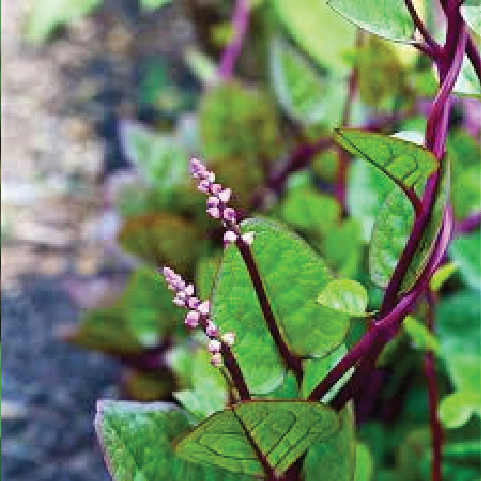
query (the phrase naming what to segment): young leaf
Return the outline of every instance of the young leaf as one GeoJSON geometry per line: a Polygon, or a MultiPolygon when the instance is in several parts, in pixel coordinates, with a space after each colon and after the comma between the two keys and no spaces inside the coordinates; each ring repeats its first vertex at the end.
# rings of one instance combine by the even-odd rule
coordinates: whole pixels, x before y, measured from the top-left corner
{"type": "Polygon", "coordinates": [[[481,5],[460,5],[460,11],[462,16],[467,24],[477,35],[481,36],[481,5]]]}
{"type": "Polygon", "coordinates": [[[414,42],[414,24],[411,16],[403,0],[327,0],[330,6],[344,17],[359,27],[369,32],[380,36],[392,41],[410,43],[414,42]]]}
{"type": "Polygon", "coordinates": [[[351,481],[354,476],[356,462],[355,459],[355,437],[354,420],[351,406],[348,404],[339,414],[339,420],[340,426],[337,434],[324,442],[314,444],[307,452],[303,465],[304,481],[351,481]]]}
{"type": "Polygon", "coordinates": [[[448,251],[450,256],[457,265],[462,276],[468,286],[481,292],[481,233],[478,229],[477,231],[456,238],[450,245],[448,251]]]}
{"type": "Polygon", "coordinates": [[[281,475],[313,444],[330,442],[338,436],[339,424],[338,417],[335,411],[320,404],[304,401],[251,401],[242,403],[222,412],[212,415],[185,436],[175,448],[176,454],[182,458],[201,463],[210,463],[232,472],[257,476],[262,476],[264,472],[261,463],[257,458],[256,449],[260,450],[277,474],[281,475]]]}
{"type": "Polygon", "coordinates": [[[439,417],[444,426],[448,428],[457,428],[464,425],[466,423],[473,413],[475,413],[481,416],[481,394],[477,391],[459,391],[449,395],[444,398],[441,403],[438,411],[439,417]]]}
{"type": "Polygon", "coordinates": [[[172,404],[164,403],[144,403],[117,401],[98,401],[95,419],[95,428],[106,458],[108,470],[114,481],[130,481],[134,480],[157,481],[209,481],[213,479],[220,479],[228,481],[252,481],[251,477],[235,475],[218,468],[191,463],[178,458],[172,448],[175,439],[191,426],[189,416],[172,404]]]}
{"type": "Polygon", "coordinates": [[[431,173],[435,171],[438,164],[436,159],[430,151],[415,143],[398,138],[374,133],[363,132],[358,130],[345,128],[336,130],[335,140],[345,149],[352,154],[363,157],[378,168],[402,189],[406,190],[423,183],[431,173]]]}
{"type": "Polygon", "coordinates": [[[443,285],[449,278],[452,274],[456,272],[458,268],[457,264],[453,262],[448,262],[437,269],[433,275],[430,281],[430,289],[434,292],[439,291],[443,285]]]}
{"type": "Polygon", "coordinates": [[[128,122],[124,122],[121,126],[121,139],[123,151],[127,157],[137,169],[146,182],[158,190],[167,190],[184,182],[187,176],[187,172],[188,156],[178,141],[171,136],[154,132],[139,124],[128,122]]]}
{"type": "Polygon", "coordinates": [[[325,68],[338,75],[348,74],[349,68],[343,58],[343,52],[353,48],[355,43],[355,29],[350,27],[346,22],[332,11],[323,1],[311,0],[305,0],[301,2],[291,2],[283,0],[273,0],[274,7],[279,20],[297,42],[321,67],[325,68]]]}
{"type": "Polygon", "coordinates": [[[318,301],[321,305],[347,313],[350,317],[365,317],[368,300],[368,295],[366,289],[356,281],[348,279],[336,279],[328,283],[318,296],[318,301]]]}

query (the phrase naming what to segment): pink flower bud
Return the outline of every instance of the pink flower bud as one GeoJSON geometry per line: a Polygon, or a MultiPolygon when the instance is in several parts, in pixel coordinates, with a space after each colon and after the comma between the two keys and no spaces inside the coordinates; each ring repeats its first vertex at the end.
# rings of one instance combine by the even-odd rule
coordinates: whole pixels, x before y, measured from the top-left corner
{"type": "Polygon", "coordinates": [[[213,354],[218,353],[220,352],[221,346],[221,342],[216,339],[211,339],[208,344],[208,351],[213,354]]]}
{"type": "Polygon", "coordinates": [[[231,194],[231,189],[229,188],[227,188],[218,193],[218,197],[222,202],[226,203],[229,201],[231,194]]]}
{"type": "Polygon", "coordinates": [[[204,302],[200,304],[197,308],[198,312],[204,315],[208,315],[210,310],[210,302],[208,301],[204,301],[204,302]]]}
{"type": "Polygon", "coordinates": [[[222,188],[223,187],[219,184],[212,184],[211,187],[211,191],[216,197],[221,192],[222,188]]]}
{"type": "Polygon", "coordinates": [[[207,324],[205,333],[206,331],[207,336],[211,337],[215,337],[218,335],[218,331],[216,325],[213,323],[209,321],[207,324]]]}
{"type": "Polygon", "coordinates": [[[185,318],[185,324],[190,327],[193,328],[197,327],[198,325],[199,318],[200,316],[198,312],[194,310],[190,310],[187,314],[185,318]]]}
{"type": "Polygon", "coordinates": [[[208,209],[207,208],[207,213],[214,218],[219,218],[220,216],[220,212],[218,208],[217,207],[213,207],[208,209]]]}
{"type": "Polygon", "coordinates": [[[184,307],[185,305],[185,301],[177,296],[173,298],[173,304],[180,307],[184,307]]]}
{"type": "Polygon", "coordinates": [[[208,208],[217,207],[219,204],[219,199],[216,197],[212,196],[207,199],[206,204],[208,208]]]}
{"type": "Polygon", "coordinates": [[[194,286],[191,284],[190,284],[184,289],[184,293],[188,296],[192,296],[194,294],[195,290],[194,286]]]}
{"type": "Polygon", "coordinates": [[[210,183],[206,180],[202,180],[199,184],[198,186],[198,190],[208,195],[210,187],[210,183]]]}
{"type": "Polygon", "coordinates": [[[222,340],[227,344],[230,346],[232,346],[234,342],[235,336],[236,335],[232,332],[227,332],[222,336],[222,340]]]}
{"type": "Polygon", "coordinates": [[[211,365],[215,367],[219,367],[220,366],[222,362],[222,358],[220,353],[216,353],[212,355],[211,360],[211,365]]]}
{"type": "Polygon", "coordinates": [[[235,242],[237,239],[237,235],[234,231],[230,230],[229,230],[225,232],[224,237],[224,244],[228,244],[235,243],[235,242]]]}
{"type": "Polygon", "coordinates": [[[193,296],[188,299],[188,307],[191,309],[197,309],[198,305],[199,307],[200,302],[198,298],[193,296]]]}
{"type": "Polygon", "coordinates": [[[235,222],[236,220],[236,215],[234,209],[228,207],[224,209],[223,215],[224,219],[229,220],[227,221],[235,222]]]}
{"type": "Polygon", "coordinates": [[[242,240],[248,245],[251,245],[253,241],[254,237],[254,232],[251,231],[251,232],[246,233],[241,236],[242,240]]]}

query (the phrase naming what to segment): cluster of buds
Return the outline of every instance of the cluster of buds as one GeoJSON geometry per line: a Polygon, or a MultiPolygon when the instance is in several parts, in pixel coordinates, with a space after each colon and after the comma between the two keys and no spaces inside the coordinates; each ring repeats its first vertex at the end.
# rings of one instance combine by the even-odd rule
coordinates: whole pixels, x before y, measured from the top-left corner
{"type": "Polygon", "coordinates": [[[231,197],[231,188],[224,188],[219,184],[215,182],[215,174],[207,169],[197,157],[190,160],[190,172],[193,177],[199,180],[198,189],[209,197],[206,202],[206,212],[212,217],[220,220],[227,229],[224,236],[224,244],[227,245],[239,242],[249,245],[252,244],[254,233],[250,232],[243,234],[240,233],[240,229],[237,223],[237,215],[234,209],[227,205],[231,197]]]}
{"type": "Polygon", "coordinates": [[[185,318],[185,323],[189,328],[193,329],[200,326],[209,338],[208,350],[212,355],[211,362],[215,367],[220,366],[222,359],[221,355],[222,343],[231,346],[234,342],[234,333],[228,332],[221,336],[216,325],[210,319],[210,301],[201,302],[195,295],[195,287],[191,284],[187,284],[181,276],[177,274],[169,267],[165,266],[162,272],[167,282],[169,289],[176,293],[172,303],[180,307],[185,307],[189,309],[185,318]]]}

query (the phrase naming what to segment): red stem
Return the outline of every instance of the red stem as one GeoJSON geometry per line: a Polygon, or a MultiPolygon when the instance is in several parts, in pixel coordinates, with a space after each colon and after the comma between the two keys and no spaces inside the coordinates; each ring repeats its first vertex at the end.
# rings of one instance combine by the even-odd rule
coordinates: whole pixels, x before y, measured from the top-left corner
{"type": "Polygon", "coordinates": [[[231,22],[232,29],[233,31],[231,39],[222,53],[218,68],[218,76],[220,80],[229,80],[232,76],[235,63],[241,51],[243,39],[248,29],[249,13],[249,0],[236,0],[233,14],[231,22]]]}

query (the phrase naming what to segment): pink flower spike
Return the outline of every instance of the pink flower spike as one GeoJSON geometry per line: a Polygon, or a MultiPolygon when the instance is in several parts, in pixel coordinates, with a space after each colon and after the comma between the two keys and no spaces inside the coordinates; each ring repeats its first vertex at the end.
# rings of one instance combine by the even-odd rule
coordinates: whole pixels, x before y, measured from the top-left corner
{"type": "Polygon", "coordinates": [[[180,307],[184,307],[185,305],[185,301],[182,299],[176,296],[173,300],[173,304],[180,307]]]}
{"type": "Polygon", "coordinates": [[[213,207],[208,209],[207,208],[207,213],[214,218],[219,218],[220,216],[220,212],[218,208],[217,207],[213,207]]]}
{"type": "Polygon", "coordinates": [[[220,353],[216,353],[212,355],[211,361],[211,365],[215,367],[219,367],[220,366],[222,362],[222,358],[220,353]]]}
{"type": "Polygon", "coordinates": [[[235,243],[237,239],[237,235],[234,231],[230,230],[229,230],[225,232],[224,237],[224,244],[227,245],[233,243],[235,243]]]}
{"type": "Polygon", "coordinates": [[[208,195],[210,187],[210,183],[206,180],[202,180],[199,184],[198,186],[198,190],[208,195]]]}
{"type": "Polygon", "coordinates": [[[200,302],[198,298],[193,296],[188,299],[188,307],[191,309],[197,309],[198,305],[199,307],[200,302]]]}
{"type": "Polygon", "coordinates": [[[200,317],[198,312],[194,310],[190,310],[187,314],[185,318],[185,324],[190,327],[194,328],[198,326],[199,317],[200,317]]]}
{"type": "Polygon", "coordinates": [[[200,304],[197,308],[198,312],[199,312],[204,315],[208,315],[210,310],[210,302],[208,301],[204,301],[204,302],[200,304]]]}
{"type": "Polygon", "coordinates": [[[206,204],[208,208],[217,207],[219,204],[219,200],[217,197],[211,196],[211,198],[210,196],[206,202],[206,204]]]}
{"type": "Polygon", "coordinates": [[[235,222],[236,220],[236,215],[234,209],[228,207],[224,209],[223,215],[224,219],[228,221],[235,222]]]}
{"type": "Polygon", "coordinates": [[[194,294],[195,290],[194,286],[191,284],[190,284],[184,289],[184,293],[188,296],[192,296],[194,294]]]}
{"type": "Polygon", "coordinates": [[[234,342],[235,336],[236,335],[232,332],[227,332],[222,336],[222,340],[227,344],[230,346],[232,346],[234,342]]]}
{"type": "Polygon", "coordinates": [[[231,189],[229,188],[227,188],[218,193],[218,197],[222,202],[226,203],[229,201],[231,194],[231,189]]]}
{"type": "Polygon", "coordinates": [[[213,354],[218,353],[220,352],[221,346],[221,342],[216,339],[211,339],[208,344],[208,351],[213,354]]]}
{"type": "Polygon", "coordinates": [[[207,324],[206,328],[206,332],[207,336],[211,337],[215,337],[218,335],[218,331],[216,325],[213,323],[209,321],[207,324]]]}
{"type": "Polygon", "coordinates": [[[254,237],[254,232],[251,231],[246,233],[241,236],[242,240],[248,245],[251,245],[253,241],[254,237]]]}

